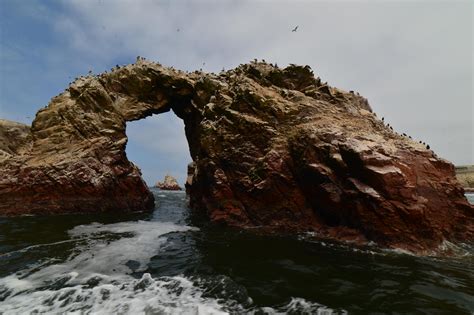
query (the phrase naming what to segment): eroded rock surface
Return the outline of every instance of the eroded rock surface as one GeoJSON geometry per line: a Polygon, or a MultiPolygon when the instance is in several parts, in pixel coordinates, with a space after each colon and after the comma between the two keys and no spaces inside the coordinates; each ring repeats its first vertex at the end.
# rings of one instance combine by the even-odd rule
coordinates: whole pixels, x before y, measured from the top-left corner
{"type": "Polygon", "coordinates": [[[456,176],[458,180],[463,187],[466,192],[474,193],[474,165],[466,165],[464,166],[459,166],[455,168],[456,176]]]}
{"type": "Polygon", "coordinates": [[[454,165],[438,157],[424,146],[392,131],[373,113],[366,99],[356,94],[331,87],[314,76],[310,68],[292,65],[283,69],[264,63],[250,63],[220,74],[187,73],[140,59],[136,64],[115,69],[110,73],[79,78],[63,93],[53,98],[48,106],[38,112],[31,128],[30,142],[17,152],[13,149],[0,163],[0,213],[4,215],[32,213],[48,213],[146,210],[153,208],[153,197],[141,178],[139,169],[127,160],[125,149],[127,138],[125,132],[126,122],[172,110],[183,120],[193,162],[186,185],[192,209],[207,215],[211,221],[237,227],[262,227],[266,229],[293,232],[314,231],[318,236],[362,242],[372,240],[383,246],[398,247],[418,251],[436,248],[445,240],[472,242],[474,233],[474,213],[454,175],[454,165]]]}
{"type": "Polygon", "coordinates": [[[177,181],[175,178],[169,175],[165,175],[163,182],[158,181],[155,185],[155,187],[159,188],[162,190],[182,190],[177,181]]]}
{"type": "Polygon", "coordinates": [[[26,125],[20,123],[7,120],[4,119],[0,119],[0,162],[9,158],[15,155],[20,155],[24,152],[28,152],[28,147],[31,142],[31,136],[30,127],[26,125]]]}

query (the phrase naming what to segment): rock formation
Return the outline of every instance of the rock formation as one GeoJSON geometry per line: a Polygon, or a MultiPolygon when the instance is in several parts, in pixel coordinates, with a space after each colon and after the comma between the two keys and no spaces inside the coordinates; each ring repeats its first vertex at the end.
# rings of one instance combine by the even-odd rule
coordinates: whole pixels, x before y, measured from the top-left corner
{"type": "Polygon", "coordinates": [[[165,175],[163,182],[158,181],[155,185],[156,188],[160,188],[162,190],[182,190],[177,181],[175,178],[169,175],[165,175]]]}
{"type": "Polygon", "coordinates": [[[468,192],[474,193],[474,165],[468,165],[464,166],[458,166],[455,168],[456,176],[461,185],[463,186],[465,191],[468,192]]]}
{"type": "Polygon", "coordinates": [[[238,227],[260,227],[265,230],[292,232],[312,231],[321,237],[362,242],[373,241],[383,246],[398,247],[420,252],[438,247],[444,240],[472,242],[474,234],[474,212],[455,177],[453,164],[437,157],[423,145],[397,134],[376,117],[365,98],[330,86],[314,76],[310,68],[293,65],[281,69],[269,64],[256,62],[217,75],[199,72],[187,73],[140,59],[136,63],[115,69],[110,73],[79,78],[37,113],[30,131],[25,129],[23,133],[28,141],[8,144],[9,152],[0,163],[0,214],[50,213],[147,210],[153,208],[153,197],[141,178],[139,169],[126,159],[126,122],[171,110],[183,120],[193,163],[186,186],[192,208],[206,215],[213,222],[238,227]]]}
{"type": "Polygon", "coordinates": [[[0,162],[6,160],[15,155],[20,155],[27,150],[31,141],[31,135],[29,126],[23,124],[2,119],[0,119],[0,162]]]}

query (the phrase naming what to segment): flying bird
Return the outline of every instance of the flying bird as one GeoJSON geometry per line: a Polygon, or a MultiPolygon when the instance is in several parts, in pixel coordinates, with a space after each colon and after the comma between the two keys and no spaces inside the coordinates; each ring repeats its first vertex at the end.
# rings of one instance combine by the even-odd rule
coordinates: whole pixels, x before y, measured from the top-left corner
{"type": "Polygon", "coordinates": [[[293,30],[292,28],[292,32],[296,32],[299,26],[297,25],[293,30]]]}

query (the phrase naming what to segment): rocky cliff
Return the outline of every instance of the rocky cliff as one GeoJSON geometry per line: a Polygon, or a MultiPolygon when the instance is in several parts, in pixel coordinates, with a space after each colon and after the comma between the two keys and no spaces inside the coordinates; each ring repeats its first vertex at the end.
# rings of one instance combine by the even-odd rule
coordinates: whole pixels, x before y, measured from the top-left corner
{"type": "Polygon", "coordinates": [[[182,190],[177,181],[175,178],[169,175],[165,175],[163,182],[158,181],[155,185],[155,187],[159,188],[162,190],[182,190]]]}
{"type": "Polygon", "coordinates": [[[12,149],[0,163],[0,213],[4,215],[31,213],[49,213],[147,210],[153,208],[153,197],[141,178],[139,169],[126,158],[126,122],[172,110],[183,120],[193,162],[186,185],[192,208],[206,215],[211,221],[237,227],[260,227],[265,230],[296,232],[311,231],[322,237],[362,242],[373,241],[383,246],[399,247],[420,252],[438,247],[444,240],[472,242],[474,234],[474,213],[455,177],[453,164],[439,158],[423,145],[396,133],[375,116],[366,99],[353,92],[346,92],[330,86],[314,76],[310,68],[292,65],[282,69],[267,63],[253,62],[219,74],[187,73],[141,59],[134,64],[116,68],[107,73],[79,78],[38,112],[27,137],[29,142],[16,151],[12,149]]]}

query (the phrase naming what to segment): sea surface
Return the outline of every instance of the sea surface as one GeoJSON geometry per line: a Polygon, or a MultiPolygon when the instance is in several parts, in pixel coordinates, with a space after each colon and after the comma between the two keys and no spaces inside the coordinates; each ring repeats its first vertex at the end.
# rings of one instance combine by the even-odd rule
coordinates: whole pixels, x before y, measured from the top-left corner
{"type": "MultiPolygon", "coordinates": [[[[0,314],[56,314],[61,313],[90,314],[369,314],[474,314],[474,249],[466,245],[457,245],[458,255],[450,258],[420,257],[397,251],[380,250],[374,247],[356,248],[346,245],[313,240],[302,235],[295,237],[259,236],[252,232],[246,232],[212,226],[193,216],[187,206],[185,192],[167,192],[155,190],[156,210],[147,214],[70,215],[8,218],[0,218],[0,314]]],[[[474,204],[474,195],[467,196],[474,204]]]]}

